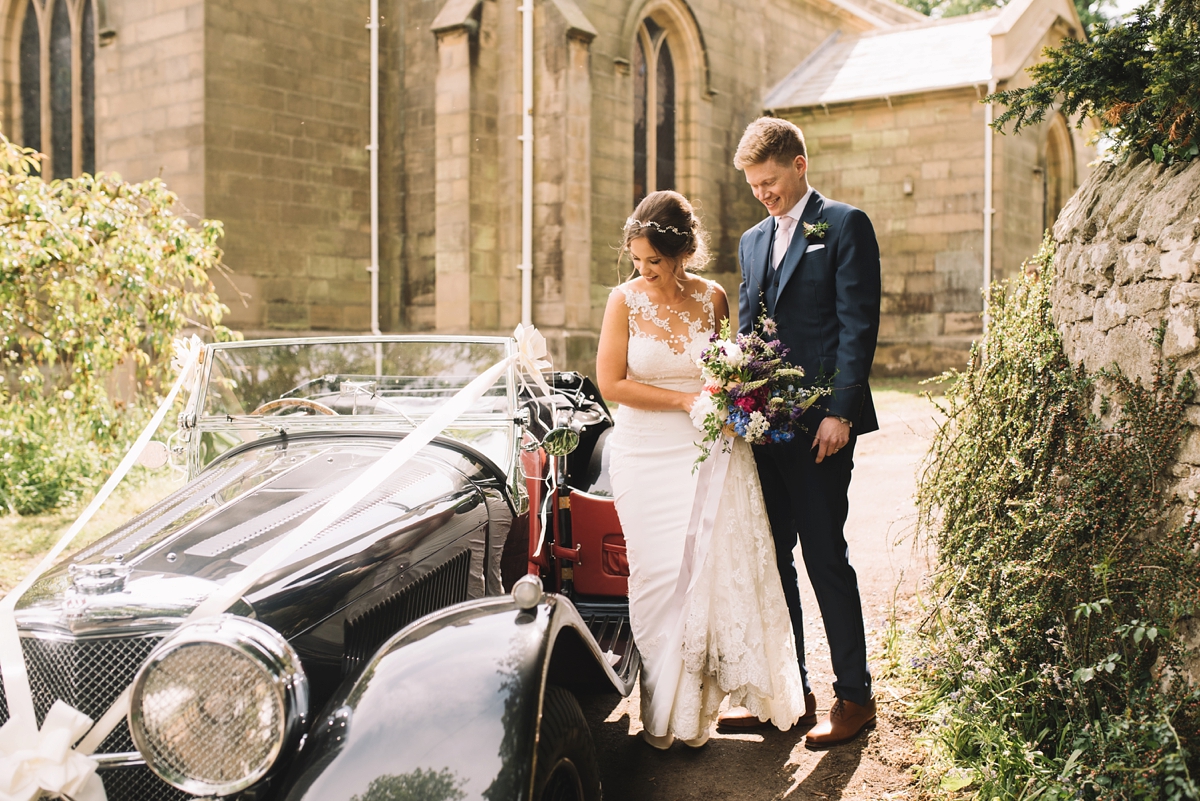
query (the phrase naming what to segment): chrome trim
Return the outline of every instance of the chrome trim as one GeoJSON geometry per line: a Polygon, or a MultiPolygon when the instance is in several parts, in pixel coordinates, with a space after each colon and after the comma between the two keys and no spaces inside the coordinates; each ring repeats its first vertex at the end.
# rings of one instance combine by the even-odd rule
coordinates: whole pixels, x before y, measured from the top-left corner
{"type": "Polygon", "coordinates": [[[156,647],[139,671],[133,683],[130,701],[129,723],[132,739],[149,768],[162,780],[179,789],[194,795],[226,796],[239,792],[258,781],[270,772],[287,746],[292,745],[305,728],[308,712],[308,684],[299,657],[283,636],[266,625],[244,617],[225,614],[184,625],[156,647]],[[271,752],[263,767],[238,780],[216,785],[179,774],[168,766],[156,763],[153,750],[146,740],[142,710],[142,696],[147,676],[170,652],[193,645],[214,645],[227,647],[255,660],[273,677],[275,691],[284,711],[279,731],[271,752]]]}
{"type": "Polygon", "coordinates": [[[99,769],[117,768],[141,766],[145,766],[146,762],[138,751],[107,754],[97,754],[92,757],[98,764],[99,769]]]}
{"type": "Polygon", "coordinates": [[[145,627],[146,621],[138,621],[138,629],[124,632],[120,627],[112,627],[100,630],[75,633],[57,628],[39,625],[39,621],[25,619],[18,610],[17,616],[20,629],[19,633],[22,638],[49,640],[61,642],[76,642],[95,639],[100,640],[134,638],[165,637],[178,628],[179,619],[174,620],[172,625],[151,628],[145,627]]]}
{"type": "Polygon", "coordinates": [[[448,335],[423,335],[344,336],[304,337],[247,340],[235,342],[224,342],[207,344],[206,348],[214,350],[239,349],[249,347],[294,345],[299,344],[382,343],[407,342],[498,344],[509,343],[515,345],[515,340],[508,336],[470,336],[448,335]]]}

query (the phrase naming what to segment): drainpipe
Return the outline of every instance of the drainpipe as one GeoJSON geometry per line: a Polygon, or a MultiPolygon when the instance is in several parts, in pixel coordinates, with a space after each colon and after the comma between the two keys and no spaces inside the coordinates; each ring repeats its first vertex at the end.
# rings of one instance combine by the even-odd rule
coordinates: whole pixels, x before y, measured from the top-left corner
{"type": "Polygon", "coordinates": [[[533,228],[533,147],[534,134],[533,123],[533,75],[534,61],[533,0],[525,0],[518,10],[522,13],[523,43],[522,49],[523,63],[523,77],[522,94],[523,122],[522,135],[518,138],[522,143],[521,261],[517,268],[521,271],[521,320],[523,325],[532,325],[532,250],[533,228]]]}
{"type": "Polygon", "coordinates": [[[370,34],[370,143],[368,147],[370,158],[370,203],[371,255],[368,270],[371,274],[371,334],[380,335],[379,318],[379,151],[378,134],[379,112],[379,17],[378,0],[370,0],[370,13],[368,27],[370,34]]]}
{"type": "MultiPolygon", "coordinates": [[[[993,217],[994,213],[993,196],[994,133],[991,125],[993,120],[994,104],[990,102],[986,104],[985,117],[984,185],[983,234],[983,293],[984,297],[983,314],[983,333],[986,338],[990,321],[990,294],[992,279],[992,259],[993,217]]],[[[988,85],[988,96],[995,94],[997,87],[996,79],[991,79],[988,85]]]]}

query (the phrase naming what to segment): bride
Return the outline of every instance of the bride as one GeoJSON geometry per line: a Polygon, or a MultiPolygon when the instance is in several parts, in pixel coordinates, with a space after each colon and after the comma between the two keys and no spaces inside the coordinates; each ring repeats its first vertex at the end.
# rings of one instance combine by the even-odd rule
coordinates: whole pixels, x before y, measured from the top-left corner
{"type": "Polygon", "coordinates": [[[641,677],[641,716],[644,740],[663,750],[677,737],[693,748],[705,744],[724,698],[786,731],[806,712],[793,632],[776,566],[773,543],[751,448],[742,440],[735,440],[725,482],[708,490],[720,494],[713,530],[702,563],[693,565],[691,582],[679,582],[698,480],[693,470],[699,435],[688,415],[702,385],[697,360],[720,321],[728,316],[728,299],[719,284],[688,273],[704,265],[706,235],[688,200],[676,192],[660,191],[645,197],[625,225],[623,248],[632,258],[636,274],[610,294],[602,326],[597,361],[598,386],[605,398],[620,404],[611,441],[611,477],[617,511],[626,538],[630,567],[629,596],[632,631],[643,658],[641,677]]]}

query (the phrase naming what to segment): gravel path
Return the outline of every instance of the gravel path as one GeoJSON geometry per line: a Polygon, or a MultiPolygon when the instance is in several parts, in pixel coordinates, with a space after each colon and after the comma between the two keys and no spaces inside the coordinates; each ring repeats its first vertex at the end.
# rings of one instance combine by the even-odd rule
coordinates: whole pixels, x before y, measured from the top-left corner
{"type": "MultiPolygon", "coordinates": [[[[917,798],[907,770],[920,756],[912,741],[912,728],[899,712],[899,692],[885,680],[876,680],[876,694],[881,709],[877,728],[850,744],[823,753],[804,749],[802,728],[782,733],[770,728],[737,735],[715,734],[706,747],[695,751],[678,744],[666,753],[655,751],[640,741],[637,696],[622,700],[615,696],[582,699],[599,751],[605,797],[611,801],[676,801],[851,799],[870,801],[917,798]]],[[[917,470],[935,426],[935,410],[925,398],[906,392],[886,390],[875,393],[882,431],[864,437],[857,446],[847,535],[863,598],[869,653],[880,653],[894,606],[901,625],[916,620],[914,596],[928,568],[926,552],[914,544],[912,495],[917,470]]],[[[823,624],[806,578],[802,578],[809,671],[822,716],[832,700],[832,676],[823,624]]]]}

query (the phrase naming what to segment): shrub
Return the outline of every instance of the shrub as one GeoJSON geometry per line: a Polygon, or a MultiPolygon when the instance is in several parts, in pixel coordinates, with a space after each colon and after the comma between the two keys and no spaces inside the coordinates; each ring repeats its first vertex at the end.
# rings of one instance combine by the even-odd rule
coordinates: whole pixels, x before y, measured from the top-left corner
{"type": "MultiPolygon", "coordinates": [[[[1186,428],[1184,413],[1197,391],[1191,375],[1162,360],[1149,387],[1111,370],[1090,376],[1070,366],[1051,317],[1048,280],[1022,276],[992,293],[990,332],[966,371],[947,375],[946,421],[935,437],[917,494],[922,524],[936,542],[940,568],[936,580],[941,602],[933,615],[929,654],[919,662],[927,689],[922,708],[945,763],[948,786],[973,783],[984,798],[1200,798],[1200,693],[1184,679],[1184,646],[1176,632],[1200,602],[1200,525],[1167,494],[1171,468],[1186,428]]],[[[1036,261],[1047,275],[1053,251],[1047,242],[1036,261]]]]}
{"type": "Polygon", "coordinates": [[[224,309],[208,276],[220,268],[220,222],[202,221],[195,229],[173,210],[178,200],[159,179],[133,185],[106,174],[46,182],[38,175],[39,155],[15,146],[0,134],[0,360],[5,378],[0,388],[0,506],[24,515],[75,502],[120,452],[145,418],[140,407],[154,399],[169,363],[171,340],[185,327],[200,328],[219,338],[230,334],[218,324],[224,309]],[[120,371],[130,379],[121,399],[111,399],[109,386],[120,371]]]}
{"type": "Polygon", "coordinates": [[[1028,69],[1034,81],[1031,86],[998,92],[984,101],[996,100],[1008,107],[993,123],[998,131],[1011,122],[1014,132],[1043,119],[1047,110],[1060,106],[1067,115],[1090,115],[1102,121],[1119,151],[1134,150],[1162,162],[1192,159],[1200,152],[1200,5],[1193,0],[1149,0],[1122,24],[1095,27],[1090,41],[1064,40],[1060,48],[1046,50],[1047,59],[1028,69]]]}

